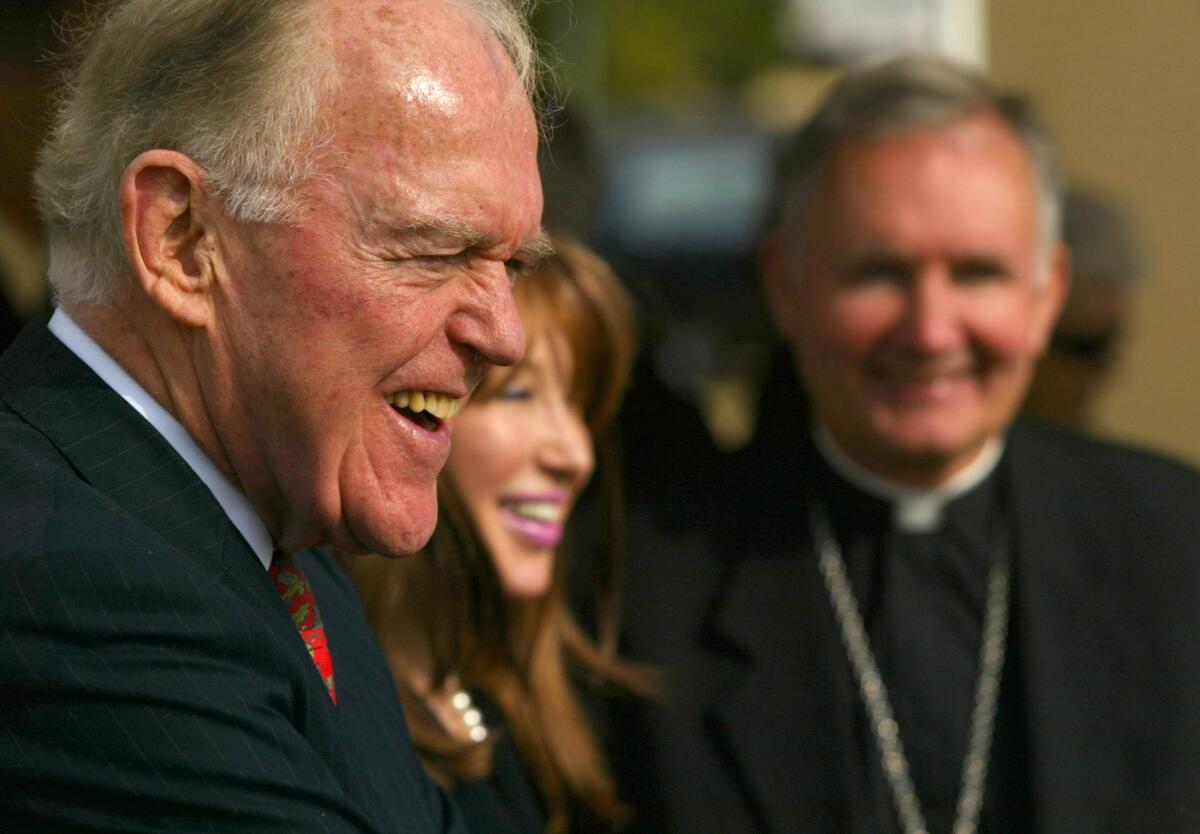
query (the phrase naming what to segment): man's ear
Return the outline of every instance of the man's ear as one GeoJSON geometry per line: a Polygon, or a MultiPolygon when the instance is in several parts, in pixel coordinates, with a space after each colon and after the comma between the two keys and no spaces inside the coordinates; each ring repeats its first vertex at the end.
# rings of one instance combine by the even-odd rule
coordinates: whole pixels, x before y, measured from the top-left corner
{"type": "Polygon", "coordinates": [[[200,165],[186,155],[173,151],[157,149],[144,152],[132,161],[123,174],[119,188],[120,207],[125,248],[139,285],[148,297],[172,318],[187,326],[202,327],[208,323],[211,311],[211,290],[214,284],[212,249],[214,232],[208,214],[212,207],[203,188],[205,176],[200,165]]]}
{"type": "Polygon", "coordinates": [[[1045,267],[1046,271],[1039,297],[1036,302],[1035,320],[1034,324],[1037,341],[1036,345],[1038,354],[1044,351],[1049,342],[1050,335],[1056,325],[1069,291],[1071,280],[1071,261],[1069,249],[1059,241],[1048,256],[1045,267]]]}

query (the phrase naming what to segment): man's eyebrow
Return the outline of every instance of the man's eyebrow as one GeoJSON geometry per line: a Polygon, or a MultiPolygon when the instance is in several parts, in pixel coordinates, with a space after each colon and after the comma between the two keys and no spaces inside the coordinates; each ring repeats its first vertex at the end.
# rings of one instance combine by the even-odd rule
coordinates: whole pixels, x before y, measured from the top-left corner
{"type": "MultiPolygon", "coordinates": [[[[452,243],[465,249],[482,249],[491,248],[499,243],[494,237],[483,232],[471,224],[457,218],[430,217],[418,220],[395,228],[395,233],[403,237],[452,243]]],[[[542,259],[555,253],[555,248],[549,235],[543,228],[536,235],[522,244],[514,253],[513,258],[525,260],[535,264],[542,259]]]]}
{"type": "Polygon", "coordinates": [[[535,263],[554,254],[556,250],[550,236],[544,229],[540,229],[537,235],[524,243],[518,249],[514,257],[523,259],[535,263]]]}
{"type": "Polygon", "coordinates": [[[956,270],[971,271],[987,271],[1007,273],[1012,271],[1012,266],[1004,255],[985,253],[974,255],[967,255],[951,258],[951,264],[956,270]]]}
{"type": "Polygon", "coordinates": [[[451,241],[466,248],[471,248],[488,244],[489,237],[471,224],[457,218],[430,217],[421,219],[402,225],[393,227],[393,233],[401,237],[418,239],[451,241]]]}

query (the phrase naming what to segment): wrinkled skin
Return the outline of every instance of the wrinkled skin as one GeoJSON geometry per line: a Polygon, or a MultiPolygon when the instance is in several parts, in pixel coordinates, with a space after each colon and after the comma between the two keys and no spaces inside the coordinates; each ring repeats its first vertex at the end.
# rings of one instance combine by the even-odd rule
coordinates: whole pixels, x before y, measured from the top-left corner
{"type": "Polygon", "coordinates": [[[317,544],[392,555],[412,553],[425,543],[436,521],[436,478],[448,455],[448,429],[429,431],[392,410],[387,396],[402,390],[429,390],[463,398],[488,364],[512,364],[524,353],[523,333],[511,296],[511,278],[539,233],[541,209],[534,115],[499,44],[483,26],[452,3],[333,1],[321,24],[337,62],[342,90],[331,108],[332,152],[324,157],[321,174],[303,186],[301,215],[289,224],[247,224],[225,218],[220,222],[212,321],[195,354],[206,414],[232,475],[262,514],[278,546],[287,552],[317,544]]]}

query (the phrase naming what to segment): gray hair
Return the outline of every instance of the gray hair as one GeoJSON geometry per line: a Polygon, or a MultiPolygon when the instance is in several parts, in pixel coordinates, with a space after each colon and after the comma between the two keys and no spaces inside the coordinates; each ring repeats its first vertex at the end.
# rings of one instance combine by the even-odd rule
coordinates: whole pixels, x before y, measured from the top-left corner
{"type": "Polygon", "coordinates": [[[847,74],[840,80],[811,119],[789,139],[780,156],[768,221],[773,228],[794,223],[811,193],[823,161],[834,146],[844,139],[885,137],[923,129],[943,127],[981,113],[994,114],[1006,125],[1024,148],[1032,168],[1038,193],[1041,253],[1047,256],[1060,237],[1061,215],[1061,176],[1055,139],[1049,127],[1029,99],[1015,92],[995,88],[981,73],[939,57],[920,55],[900,58],[847,74]]]}
{"type": "MultiPolygon", "coordinates": [[[[323,123],[323,104],[335,93],[339,82],[333,57],[317,38],[317,0],[119,0],[83,41],[81,58],[66,78],[66,90],[35,173],[35,189],[49,241],[49,279],[59,303],[68,306],[118,302],[129,286],[116,193],[126,166],[143,151],[158,148],[182,152],[204,167],[212,191],[230,216],[248,222],[285,222],[296,209],[297,187],[312,176],[328,144],[329,126],[323,123]]],[[[537,86],[536,56],[525,15],[534,0],[459,0],[489,27],[510,57],[525,93],[534,100],[537,86]]]]}

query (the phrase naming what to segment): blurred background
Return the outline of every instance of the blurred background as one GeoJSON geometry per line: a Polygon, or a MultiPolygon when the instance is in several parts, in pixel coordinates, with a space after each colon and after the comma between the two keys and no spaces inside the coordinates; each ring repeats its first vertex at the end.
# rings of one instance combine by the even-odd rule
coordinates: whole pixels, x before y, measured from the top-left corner
{"type": "MultiPolygon", "coordinates": [[[[656,404],[663,399],[659,384],[685,404],[695,405],[719,448],[735,448],[753,433],[760,385],[777,372],[781,355],[770,346],[768,323],[756,299],[753,246],[770,177],[769,152],[775,138],[801,121],[846,65],[915,49],[943,53],[982,67],[1001,84],[1032,93],[1058,133],[1071,188],[1066,226],[1077,264],[1077,287],[1028,407],[1037,414],[1164,450],[1200,464],[1200,386],[1193,380],[1200,351],[1200,305],[1194,297],[1190,268],[1200,257],[1200,237],[1191,229],[1200,189],[1200,170],[1192,151],[1200,142],[1200,54],[1190,43],[1200,28],[1200,4],[1189,0],[1154,0],[1136,7],[1118,0],[1080,4],[1066,0],[600,0],[550,0],[538,12],[537,29],[557,54],[569,128],[554,138],[545,170],[549,206],[610,256],[646,312],[647,362],[656,404]],[[591,180],[575,159],[591,158],[591,180]]],[[[638,454],[688,446],[695,438],[660,423],[633,400],[626,430],[638,454]]]]}
{"type": "MultiPolygon", "coordinates": [[[[1066,0],[543,0],[534,20],[558,78],[556,127],[543,161],[549,220],[590,242],[611,259],[639,301],[646,348],[625,419],[631,455],[684,455],[702,441],[729,450],[746,442],[754,431],[762,386],[782,369],[757,293],[753,251],[770,174],[769,153],[776,138],[799,123],[845,66],[891,53],[929,49],[981,66],[999,82],[1032,93],[1056,129],[1079,207],[1068,221],[1090,293],[1073,301],[1053,349],[1032,410],[1200,462],[1200,307],[1190,283],[1191,264],[1200,263],[1200,236],[1192,228],[1200,193],[1200,95],[1199,4],[1194,0],[1096,0],[1085,5],[1066,0]]],[[[29,171],[45,127],[57,65],[45,56],[61,49],[62,28],[93,4],[90,0],[0,0],[0,334],[47,305],[41,278],[41,241],[30,196],[29,171]]],[[[768,396],[763,407],[783,406],[768,396]]]]}

